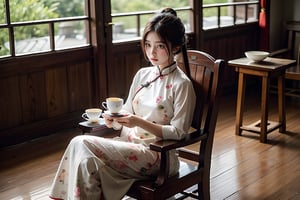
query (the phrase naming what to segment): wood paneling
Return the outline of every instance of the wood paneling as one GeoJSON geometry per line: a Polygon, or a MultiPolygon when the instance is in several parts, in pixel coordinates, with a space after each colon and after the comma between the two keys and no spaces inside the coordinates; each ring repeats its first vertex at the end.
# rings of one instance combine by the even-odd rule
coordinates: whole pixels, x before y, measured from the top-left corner
{"type": "Polygon", "coordinates": [[[34,73],[30,73],[19,76],[19,84],[21,100],[21,107],[22,107],[21,111],[23,119],[23,123],[29,123],[38,120],[42,120],[47,118],[47,111],[46,90],[45,77],[44,72],[32,72],[34,73]]]}
{"type": "Polygon", "coordinates": [[[79,108],[89,107],[92,106],[92,86],[94,83],[92,82],[91,71],[91,64],[88,62],[82,62],[84,63],[75,64],[71,66],[68,67],[68,81],[69,89],[68,93],[70,106],[68,111],[75,111],[79,108]]]}
{"type": "Polygon", "coordinates": [[[0,146],[5,146],[14,144],[52,133],[60,129],[74,127],[85,108],[93,106],[99,106],[93,100],[93,92],[95,83],[92,72],[92,52],[90,47],[83,49],[77,49],[72,52],[67,51],[50,53],[25,57],[19,57],[12,59],[0,60],[0,110],[0,137],[1,139],[0,146]]]}
{"type": "Polygon", "coordinates": [[[46,81],[47,105],[47,109],[48,117],[52,117],[63,114],[68,112],[68,97],[67,76],[67,72],[66,67],[61,67],[63,68],[58,68],[50,69],[46,71],[46,81]]]}
{"type": "Polygon", "coordinates": [[[0,130],[1,130],[15,126],[21,124],[22,120],[22,116],[20,111],[21,109],[21,104],[20,93],[18,85],[18,77],[7,77],[9,78],[4,78],[0,79],[0,130]]]}
{"type": "Polygon", "coordinates": [[[109,73],[108,76],[109,96],[119,96],[125,98],[126,98],[133,78],[135,74],[141,66],[142,67],[143,67],[141,55],[137,53],[127,53],[125,57],[124,54],[119,54],[115,56],[114,61],[114,67],[112,67],[108,69],[109,73]]]}

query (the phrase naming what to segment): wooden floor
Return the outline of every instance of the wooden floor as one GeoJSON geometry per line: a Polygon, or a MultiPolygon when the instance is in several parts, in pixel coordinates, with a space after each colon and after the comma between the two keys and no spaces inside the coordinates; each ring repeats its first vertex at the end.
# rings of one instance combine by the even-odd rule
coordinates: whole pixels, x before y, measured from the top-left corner
{"type": "MultiPolygon", "coordinates": [[[[278,199],[283,200],[287,199],[291,200],[300,199],[300,99],[286,98],[287,111],[287,132],[283,135],[276,130],[268,135],[268,143],[264,144],[259,142],[259,137],[255,134],[247,132],[243,132],[243,136],[236,136],[234,131],[236,96],[223,96],[213,149],[211,173],[211,199],[215,200],[228,199],[226,200],[243,199],[266,199],[271,200],[278,199]]],[[[34,199],[41,200],[48,199],[48,193],[56,170],[65,147],[70,139],[76,135],[81,133],[76,129],[62,132],[24,144],[0,150],[0,200],[15,199],[25,200],[34,199]]],[[[244,123],[252,123],[258,119],[260,106],[259,101],[259,94],[251,95],[246,94],[246,101],[244,123]]],[[[271,95],[269,118],[272,120],[277,120],[277,108],[275,95],[271,95]]]]}

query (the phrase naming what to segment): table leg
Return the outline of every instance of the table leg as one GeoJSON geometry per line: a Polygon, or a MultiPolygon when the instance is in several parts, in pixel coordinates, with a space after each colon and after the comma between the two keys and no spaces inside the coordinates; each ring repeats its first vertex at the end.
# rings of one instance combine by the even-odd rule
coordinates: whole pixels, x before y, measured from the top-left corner
{"type": "Polygon", "coordinates": [[[286,119],[285,102],[285,85],[284,72],[282,76],[281,74],[278,78],[278,106],[279,118],[279,122],[281,125],[279,129],[280,134],[281,133],[284,133],[286,130],[286,119]]]}
{"type": "Polygon", "coordinates": [[[264,143],[267,141],[267,133],[268,115],[268,111],[269,93],[269,86],[270,82],[269,77],[265,76],[263,76],[262,79],[262,86],[261,103],[261,116],[260,133],[260,141],[264,143]]]}
{"type": "Polygon", "coordinates": [[[241,135],[241,133],[242,129],[240,127],[242,126],[243,118],[244,105],[245,89],[246,82],[245,79],[244,74],[240,72],[239,74],[238,85],[237,103],[236,116],[236,135],[241,135]]]}

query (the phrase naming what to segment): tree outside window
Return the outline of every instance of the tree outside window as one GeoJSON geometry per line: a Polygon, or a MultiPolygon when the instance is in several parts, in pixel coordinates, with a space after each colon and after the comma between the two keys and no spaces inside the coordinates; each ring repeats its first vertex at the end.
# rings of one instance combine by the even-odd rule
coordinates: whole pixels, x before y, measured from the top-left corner
{"type": "MultiPolygon", "coordinates": [[[[16,54],[31,53],[46,51],[50,51],[49,24],[44,24],[36,23],[37,21],[46,20],[50,20],[67,17],[84,16],[84,1],[80,0],[59,0],[55,1],[49,0],[10,0],[9,5],[5,5],[5,1],[3,1],[0,7],[0,13],[2,13],[0,20],[0,56],[9,56],[11,44],[9,42],[9,25],[13,24],[14,28],[13,29],[14,42],[16,54]],[[16,25],[21,22],[28,24],[25,25],[16,25]],[[6,6],[10,8],[6,13],[6,6]],[[9,17],[10,21],[7,20],[9,17]]],[[[55,23],[54,30],[55,28],[55,35],[58,35],[64,33],[65,38],[80,35],[75,33],[80,31],[81,37],[84,37],[84,23],[79,21],[80,22],[73,22],[69,23],[67,22],[55,23]],[[73,30],[66,30],[71,28],[73,30]]],[[[57,36],[56,37],[56,42],[62,42],[63,40],[57,36]]],[[[59,44],[55,45],[59,48],[59,44]]],[[[83,42],[85,45],[86,41],[83,42]]]]}

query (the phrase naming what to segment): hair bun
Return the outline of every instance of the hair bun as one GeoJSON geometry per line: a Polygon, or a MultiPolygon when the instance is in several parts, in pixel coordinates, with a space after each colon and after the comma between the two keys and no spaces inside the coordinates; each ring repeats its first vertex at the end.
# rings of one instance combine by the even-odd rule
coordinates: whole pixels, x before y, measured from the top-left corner
{"type": "Polygon", "coordinates": [[[173,9],[168,7],[163,9],[162,9],[160,13],[167,13],[171,14],[175,16],[177,16],[177,12],[173,9]]]}

